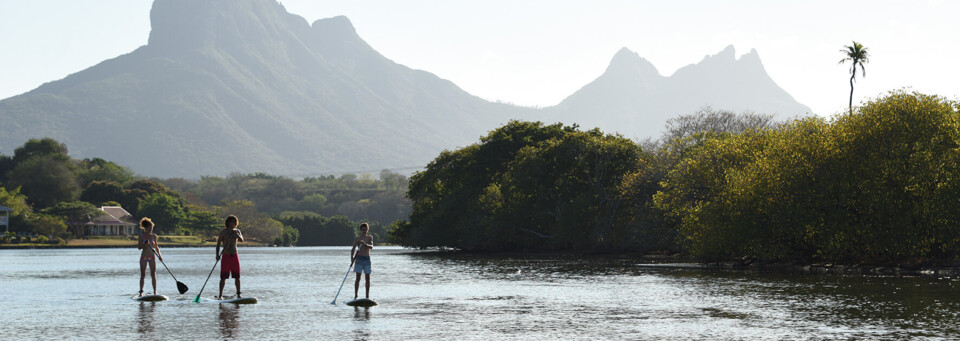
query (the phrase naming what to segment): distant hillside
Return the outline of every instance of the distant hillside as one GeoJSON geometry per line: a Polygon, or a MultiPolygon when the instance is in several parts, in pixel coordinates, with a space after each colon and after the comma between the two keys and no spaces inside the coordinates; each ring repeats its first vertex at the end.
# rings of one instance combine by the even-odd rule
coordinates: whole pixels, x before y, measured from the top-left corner
{"type": "Polygon", "coordinates": [[[797,102],[768,76],[755,49],[736,60],[733,46],[729,46],[718,54],[706,57],[699,63],[683,67],[669,77],[662,76],[651,63],[624,47],[614,56],[605,73],[555,106],[544,109],[541,118],[547,121],[562,121],[566,123],[577,123],[586,128],[598,127],[607,132],[619,132],[629,138],[659,137],[667,119],[683,114],[690,114],[705,106],[737,112],[748,111],[771,114],[783,119],[811,112],[808,107],[797,102]]]}
{"type": "Polygon", "coordinates": [[[346,172],[364,172],[424,166],[443,150],[474,143],[478,137],[512,119],[559,121],[623,132],[626,137],[658,136],[667,117],[693,112],[707,103],[718,109],[745,110],[793,114],[808,111],[770,80],[754,52],[734,61],[732,48],[681,70],[671,77],[662,77],[651,64],[625,48],[616,55],[606,73],[555,107],[539,110],[488,102],[465,92],[451,82],[424,71],[414,70],[385,58],[360,38],[346,16],[325,19],[309,24],[301,17],[289,13],[276,0],[236,0],[226,1],[156,0],[151,11],[152,31],[145,46],[20,95],[0,101],[0,150],[7,154],[30,138],[51,137],[69,146],[71,154],[79,158],[100,157],[116,162],[146,176],[198,178],[203,175],[224,175],[234,172],[265,172],[293,177],[346,172]]]}
{"type": "Polygon", "coordinates": [[[207,175],[262,171],[278,174],[303,175],[424,165],[444,149],[471,143],[487,131],[509,120],[511,110],[523,110],[488,102],[464,92],[454,84],[423,71],[414,70],[395,63],[376,52],[360,38],[347,18],[339,17],[317,21],[310,25],[301,17],[290,14],[274,0],[197,1],[193,0],[156,0],[151,12],[152,30],[146,46],[15,97],[0,102],[0,115],[6,123],[0,126],[0,143],[6,151],[32,137],[52,137],[67,144],[79,157],[100,156],[131,167],[140,174],[166,177],[207,175]]]}

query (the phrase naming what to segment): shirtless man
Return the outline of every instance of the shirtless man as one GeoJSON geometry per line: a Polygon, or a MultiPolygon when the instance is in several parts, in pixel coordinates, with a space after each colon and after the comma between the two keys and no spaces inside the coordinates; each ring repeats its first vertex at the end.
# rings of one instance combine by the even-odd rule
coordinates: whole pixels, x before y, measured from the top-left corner
{"type": "Polygon", "coordinates": [[[354,300],[358,295],[359,286],[361,278],[361,273],[365,273],[366,296],[369,300],[370,286],[370,278],[371,268],[370,251],[373,247],[373,237],[368,235],[369,227],[367,223],[363,222],[360,226],[361,235],[356,238],[351,251],[351,258],[355,265],[354,271],[356,272],[355,291],[354,300]]]}
{"type": "Polygon", "coordinates": [[[223,248],[220,278],[219,293],[217,299],[222,299],[226,279],[231,276],[235,279],[236,293],[236,298],[241,298],[240,267],[238,253],[237,242],[244,242],[243,237],[239,229],[237,229],[239,223],[236,216],[231,215],[225,219],[225,227],[220,233],[218,238],[216,247],[217,261],[221,261],[221,255],[220,251],[221,243],[223,243],[223,248]]]}

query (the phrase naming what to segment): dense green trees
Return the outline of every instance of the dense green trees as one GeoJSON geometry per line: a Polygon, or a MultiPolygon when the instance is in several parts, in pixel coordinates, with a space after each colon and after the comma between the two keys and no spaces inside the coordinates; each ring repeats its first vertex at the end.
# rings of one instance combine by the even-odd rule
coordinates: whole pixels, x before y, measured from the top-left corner
{"type": "MultiPolygon", "coordinates": [[[[133,172],[127,168],[99,158],[78,160],[71,158],[65,145],[50,138],[30,140],[15,150],[12,157],[0,155],[0,179],[4,179],[0,200],[0,204],[14,208],[10,224],[17,232],[29,232],[56,237],[81,237],[83,232],[80,223],[102,214],[97,207],[104,204],[121,205],[136,217],[142,200],[155,194],[173,195],[168,204],[179,210],[181,205],[179,194],[171,193],[159,182],[144,179],[136,180],[133,172]],[[69,223],[72,230],[66,230],[69,223]]],[[[180,221],[165,222],[176,226],[180,221]]]]}
{"type": "MultiPolygon", "coordinates": [[[[324,217],[319,215],[288,212],[279,217],[279,221],[297,231],[298,237],[297,245],[308,246],[344,246],[351,245],[358,232],[360,222],[352,221],[345,216],[324,217]]],[[[376,243],[382,243],[387,241],[386,232],[382,225],[378,223],[371,223],[369,233],[373,235],[376,243]]]]}
{"type": "Polygon", "coordinates": [[[285,211],[307,211],[328,217],[343,215],[354,221],[363,220],[385,224],[409,216],[410,204],[401,188],[406,188],[407,180],[405,176],[385,170],[380,172],[380,179],[374,179],[372,175],[345,174],[338,177],[332,175],[294,180],[286,177],[269,175],[264,173],[244,174],[235,174],[225,177],[204,177],[197,181],[177,178],[162,180],[169,188],[183,193],[184,200],[198,206],[219,205],[227,201],[246,200],[255,203],[258,211],[275,217],[285,211]]]}
{"type": "Polygon", "coordinates": [[[301,230],[284,225],[275,219],[286,211],[304,211],[314,215],[343,216],[328,219],[333,222],[343,221],[344,231],[352,236],[346,242],[337,237],[329,241],[318,240],[329,236],[308,236],[307,241],[313,245],[349,245],[359,220],[368,220],[386,237],[383,223],[405,218],[411,208],[401,189],[407,186],[407,177],[385,170],[380,172],[379,181],[368,174],[357,175],[325,176],[300,180],[260,173],[243,175],[235,174],[228,177],[205,177],[197,181],[176,178],[161,180],[140,178],[127,168],[99,158],[78,160],[69,158],[67,146],[50,138],[30,140],[16,150],[13,156],[0,155],[0,204],[13,208],[11,223],[15,231],[39,233],[56,237],[81,237],[83,233],[80,223],[101,214],[99,206],[123,206],[136,220],[143,216],[153,218],[161,234],[191,234],[211,238],[222,228],[225,215],[236,214],[241,218],[247,239],[281,245],[296,245],[301,230]],[[66,231],[67,223],[73,228],[66,231]]]}
{"type": "Polygon", "coordinates": [[[409,221],[393,223],[390,234],[404,245],[419,247],[437,246],[476,250],[650,250],[666,248],[685,251],[705,261],[751,257],[767,261],[833,261],[887,263],[923,260],[951,260],[960,253],[960,105],[940,97],[897,91],[833,118],[803,118],[773,126],[766,115],[724,113],[708,110],[673,121],[666,138],[642,151],[633,142],[594,131],[579,131],[574,127],[548,126],[538,123],[514,122],[495,130],[477,144],[440,154],[424,171],[412,176],[409,193],[414,205],[409,221]]]}
{"type": "Polygon", "coordinates": [[[838,116],[831,122],[813,118],[794,121],[773,129],[719,137],[699,145],[662,182],[663,188],[652,198],[666,215],[677,219],[681,245],[693,254],[706,259],[727,259],[744,256],[774,261],[800,261],[899,262],[914,259],[945,259],[960,254],[957,242],[960,231],[960,202],[957,189],[960,136],[958,132],[957,104],[938,97],[913,93],[895,92],[885,97],[868,103],[854,112],[838,116]]]}
{"type": "Polygon", "coordinates": [[[79,195],[81,190],[77,182],[70,159],[65,154],[53,154],[32,157],[18,163],[8,174],[10,186],[20,187],[31,203],[38,207],[49,207],[63,201],[74,201],[79,195]]]}
{"type": "Polygon", "coordinates": [[[572,127],[513,121],[482,138],[480,143],[454,151],[445,151],[424,170],[411,178],[409,196],[414,202],[409,224],[394,224],[399,230],[392,232],[407,245],[420,247],[441,246],[483,250],[534,249],[576,249],[617,245],[618,229],[615,222],[621,204],[618,187],[624,173],[634,170],[641,156],[640,148],[630,141],[617,136],[605,135],[596,130],[584,132],[572,127]]]}
{"type": "Polygon", "coordinates": [[[186,216],[178,199],[170,195],[160,192],[149,194],[149,195],[139,202],[137,211],[139,216],[149,217],[154,221],[155,225],[154,230],[159,234],[170,234],[178,232],[176,228],[180,227],[186,216]]]}

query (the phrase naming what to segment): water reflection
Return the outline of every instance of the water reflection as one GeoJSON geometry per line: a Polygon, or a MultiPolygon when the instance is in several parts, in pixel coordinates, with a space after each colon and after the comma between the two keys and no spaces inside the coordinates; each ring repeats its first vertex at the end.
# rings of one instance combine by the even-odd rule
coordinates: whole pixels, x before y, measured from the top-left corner
{"type": "Polygon", "coordinates": [[[355,324],[357,328],[353,331],[353,340],[368,340],[373,338],[372,334],[368,328],[368,325],[370,321],[370,307],[358,307],[354,307],[354,318],[355,324]]]}
{"type": "Polygon", "coordinates": [[[370,316],[370,314],[369,307],[361,307],[355,306],[354,309],[354,317],[355,321],[362,322],[369,322],[370,316]]]}
{"type": "Polygon", "coordinates": [[[156,302],[139,302],[138,317],[138,333],[145,337],[149,339],[154,332],[153,319],[154,311],[156,302]],[[149,335],[142,335],[147,334],[149,335]]]}
{"type": "Polygon", "coordinates": [[[239,324],[238,322],[239,306],[231,304],[219,304],[219,317],[218,321],[220,336],[224,338],[234,338],[237,331],[238,333],[239,324]]]}

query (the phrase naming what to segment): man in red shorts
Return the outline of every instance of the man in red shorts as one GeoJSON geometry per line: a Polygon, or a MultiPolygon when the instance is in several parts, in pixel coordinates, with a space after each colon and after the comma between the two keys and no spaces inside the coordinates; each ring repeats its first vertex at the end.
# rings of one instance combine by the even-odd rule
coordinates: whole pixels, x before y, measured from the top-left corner
{"type": "Polygon", "coordinates": [[[226,279],[231,276],[235,279],[236,293],[236,298],[241,298],[240,269],[238,254],[237,242],[244,242],[243,236],[238,228],[239,223],[236,216],[231,215],[225,219],[225,227],[220,233],[217,241],[216,252],[218,262],[222,258],[220,278],[220,289],[217,299],[222,299],[226,279]],[[221,243],[224,243],[222,257],[220,251],[221,243]]]}

